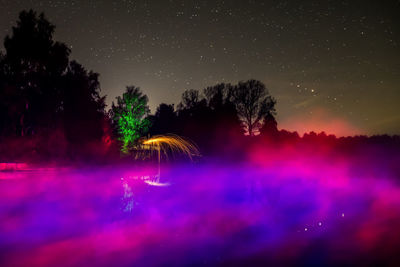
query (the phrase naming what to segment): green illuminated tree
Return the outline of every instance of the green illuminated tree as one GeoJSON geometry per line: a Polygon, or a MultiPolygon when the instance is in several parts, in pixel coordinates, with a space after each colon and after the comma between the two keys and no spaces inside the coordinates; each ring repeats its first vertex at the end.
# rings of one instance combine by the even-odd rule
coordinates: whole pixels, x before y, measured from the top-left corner
{"type": "Polygon", "coordinates": [[[150,111],[148,105],[148,97],[142,93],[139,87],[132,86],[128,86],[125,93],[121,96],[117,96],[117,106],[112,102],[111,117],[120,141],[122,142],[122,151],[127,154],[137,143],[138,139],[142,136],[146,134],[150,126],[150,122],[147,118],[150,111]]]}

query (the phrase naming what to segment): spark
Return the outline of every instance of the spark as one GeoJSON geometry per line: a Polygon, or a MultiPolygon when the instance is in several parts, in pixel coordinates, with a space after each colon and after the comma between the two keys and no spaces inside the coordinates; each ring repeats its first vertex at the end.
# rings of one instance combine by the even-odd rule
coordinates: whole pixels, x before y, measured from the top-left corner
{"type": "Polygon", "coordinates": [[[183,138],[176,135],[158,135],[160,136],[155,136],[142,142],[144,148],[153,151],[153,150],[162,151],[165,153],[169,150],[173,152],[179,152],[184,154],[188,156],[192,160],[194,156],[200,156],[199,151],[195,144],[183,138]]]}
{"type": "Polygon", "coordinates": [[[149,151],[151,155],[153,151],[156,151],[158,155],[158,173],[155,177],[155,181],[148,180],[144,181],[150,185],[159,186],[165,186],[170,184],[160,184],[161,170],[161,151],[167,156],[169,151],[173,153],[182,153],[188,156],[192,161],[194,156],[200,156],[199,150],[194,143],[176,135],[158,135],[151,138],[141,140],[141,149],[145,151],[149,151]]]}

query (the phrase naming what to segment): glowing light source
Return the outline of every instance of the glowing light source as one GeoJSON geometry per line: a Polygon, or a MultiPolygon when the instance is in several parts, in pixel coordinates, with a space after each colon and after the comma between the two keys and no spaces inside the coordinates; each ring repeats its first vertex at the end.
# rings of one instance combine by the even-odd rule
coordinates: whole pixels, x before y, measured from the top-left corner
{"type": "Polygon", "coordinates": [[[151,183],[147,182],[148,184],[160,186],[161,150],[166,156],[168,151],[170,151],[173,153],[182,153],[188,156],[192,160],[194,156],[200,156],[199,151],[195,144],[183,138],[176,135],[159,135],[153,137],[149,139],[144,140],[141,142],[143,150],[152,151],[157,151],[158,157],[158,172],[157,179],[151,183]]]}
{"type": "Polygon", "coordinates": [[[155,181],[148,180],[144,180],[145,183],[150,185],[153,186],[161,187],[165,187],[170,185],[170,183],[162,183],[155,181]]]}
{"type": "Polygon", "coordinates": [[[186,155],[191,159],[193,159],[193,156],[199,156],[200,154],[195,144],[183,138],[176,135],[160,135],[143,141],[142,143],[145,149],[161,151],[165,153],[169,150],[173,152],[178,152],[182,153],[186,155]]]}

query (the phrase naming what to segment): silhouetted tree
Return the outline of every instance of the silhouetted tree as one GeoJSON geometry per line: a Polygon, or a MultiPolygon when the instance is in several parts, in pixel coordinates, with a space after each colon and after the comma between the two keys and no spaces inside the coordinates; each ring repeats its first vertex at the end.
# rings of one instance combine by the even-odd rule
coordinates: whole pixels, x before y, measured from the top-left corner
{"type": "Polygon", "coordinates": [[[0,136],[3,135],[7,124],[8,116],[8,106],[6,98],[5,87],[6,84],[5,81],[4,58],[4,54],[0,51],[0,136]]]}
{"type": "Polygon", "coordinates": [[[216,84],[218,85],[208,87],[203,90],[208,106],[209,107],[214,110],[216,110],[221,109],[224,104],[225,101],[229,98],[228,95],[230,92],[231,87],[230,84],[226,84],[222,83],[220,84],[216,84]]]}
{"type": "Polygon", "coordinates": [[[235,138],[237,142],[242,134],[240,123],[235,106],[232,101],[232,85],[223,83],[205,88],[202,95],[196,90],[187,90],[182,95],[182,100],[178,107],[178,114],[177,133],[183,135],[191,139],[199,146],[203,154],[208,154],[217,152],[228,151],[228,147],[235,138]]]}
{"type": "Polygon", "coordinates": [[[234,103],[232,102],[233,86],[229,84],[221,83],[214,86],[208,87],[204,89],[204,94],[207,100],[208,106],[211,112],[209,114],[209,131],[213,134],[208,138],[208,143],[213,153],[217,152],[217,153],[226,157],[231,157],[237,153],[237,145],[242,143],[243,139],[243,133],[240,120],[234,103]]]}
{"type": "Polygon", "coordinates": [[[65,44],[53,41],[53,35],[55,27],[45,18],[43,14],[38,15],[33,11],[21,11],[16,27],[13,27],[11,36],[6,36],[4,43],[6,53],[3,60],[3,66],[5,82],[5,87],[10,91],[9,96],[11,102],[8,103],[8,109],[13,111],[14,115],[11,127],[15,128],[20,135],[33,134],[39,127],[44,128],[54,127],[62,106],[61,91],[63,81],[61,78],[65,72],[69,62],[68,58],[70,51],[65,44]]]}
{"type": "Polygon", "coordinates": [[[122,142],[122,152],[127,153],[135,145],[140,137],[146,134],[150,126],[150,122],[147,118],[149,113],[148,100],[147,96],[142,93],[139,87],[132,86],[128,86],[122,96],[123,97],[117,96],[117,106],[112,102],[111,117],[120,141],[122,142]]]}
{"type": "Polygon", "coordinates": [[[199,103],[200,99],[199,92],[200,91],[191,89],[189,90],[185,90],[183,94],[182,93],[181,101],[178,105],[178,110],[190,110],[196,108],[196,107],[199,103]]]}
{"type": "Polygon", "coordinates": [[[43,14],[38,15],[33,10],[20,12],[17,24],[12,30],[12,34],[6,37],[4,42],[5,54],[0,59],[0,135],[19,136],[33,135],[40,133],[37,137],[37,142],[57,133],[60,138],[66,136],[68,141],[72,143],[82,144],[91,141],[100,141],[103,133],[104,119],[105,97],[99,97],[100,88],[98,80],[98,74],[87,71],[75,61],[69,62],[70,51],[65,44],[53,40],[55,26],[48,21],[43,14]]]}
{"type": "Polygon", "coordinates": [[[241,120],[242,120],[244,129],[250,136],[254,136],[259,131],[262,126],[263,118],[270,113],[274,112],[274,107],[276,102],[269,94],[264,84],[257,80],[249,80],[245,82],[240,82],[235,87],[233,91],[233,100],[236,106],[239,115],[241,120]]]}
{"type": "Polygon", "coordinates": [[[178,106],[178,123],[179,133],[183,136],[188,137],[198,144],[200,147],[204,147],[205,140],[209,138],[210,131],[209,126],[209,114],[210,110],[208,109],[206,100],[200,97],[200,94],[198,90],[186,90],[182,95],[182,99],[178,106]]]}
{"type": "Polygon", "coordinates": [[[179,131],[177,123],[177,114],[175,113],[174,104],[170,105],[163,103],[158,106],[154,116],[153,115],[151,119],[152,121],[152,125],[150,129],[150,133],[153,135],[170,133],[177,134],[179,133],[179,131]]]}
{"type": "Polygon", "coordinates": [[[276,102],[276,100],[271,97],[267,97],[267,101],[266,101],[261,105],[265,105],[262,108],[262,112],[266,114],[265,115],[263,119],[262,125],[260,129],[260,134],[272,137],[276,137],[278,133],[277,122],[275,118],[276,112],[275,108],[276,102]]]}
{"type": "Polygon", "coordinates": [[[101,139],[103,134],[103,123],[105,119],[105,115],[104,111],[105,107],[105,96],[100,98],[100,85],[98,79],[98,74],[91,71],[89,73],[78,63],[73,61],[69,64],[65,78],[65,83],[63,99],[63,107],[62,112],[64,116],[64,124],[66,136],[69,141],[75,143],[84,143],[101,139]]]}
{"type": "Polygon", "coordinates": [[[272,114],[268,113],[264,118],[264,121],[262,126],[260,129],[260,134],[265,136],[269,136],[272,137],[277,135],[278,133],[277,122],[275,118],[272,114]]]}
{"type": "Polygon", "coordinates": [[[221,83],[214,86],[208,87],[204,89],[204,94],[206,98],[208,105],[212,112],[211,120],[214,121],[215,126],[214,132],[221,134],[225,134],[229,133],[236,132],[236,134],[242,134],[240,127],[240,122],[237,111],[235,105],[232,101],[234,87],[229,84],[221,83]],[[225,131],[221,131],[222,128],[225,131]]]}

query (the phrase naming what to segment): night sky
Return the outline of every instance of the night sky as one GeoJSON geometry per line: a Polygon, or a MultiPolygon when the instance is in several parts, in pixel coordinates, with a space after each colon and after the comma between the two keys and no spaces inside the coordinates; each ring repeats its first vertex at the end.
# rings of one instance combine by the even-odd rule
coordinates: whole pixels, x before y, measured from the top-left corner
{"type": "Polygon", "coordinates": [[[55,1],[8,1],[0,0],[0,39],[9,34],[21,10],[30,8],[43,13],[56,27],[55,39],[66,43],[72,50],[71,58],[75,59],[86,67],[100,73],[102,93],[108,95],[107,104],[124,91],[126,85],[140,86],[150,99],[150,106],[153,113],[160,102],[178,104],[182,92],[186,89],[200,89],[221,82],[236,83],[240,80],[254,78],[264,82],[272,95],[277,99],[278,127],[301,132],[308,130],[322,130],[340,135],[357,134],[400,134],[400,1],[320,1],[262,1],[255,0],[225,1],[179,1],[173,0],[147,1],[143,0],[131,1],[55,1]]]}

